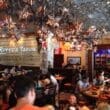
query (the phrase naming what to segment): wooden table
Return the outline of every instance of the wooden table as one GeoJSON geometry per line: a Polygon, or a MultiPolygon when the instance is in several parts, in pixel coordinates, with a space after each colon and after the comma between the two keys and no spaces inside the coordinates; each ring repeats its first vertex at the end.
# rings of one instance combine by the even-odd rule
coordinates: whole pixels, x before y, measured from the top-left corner
{"type": "Polygon", "coordinates": [[[85,91],[82,92],[82,93],[86,98],[87,96],[90,100],[93,99],[94,101],[94,103],[98,101],[109,102],[110,102],[110,88],[106,90],[108,91],[105,91],[105,88],[102,92],[101,87],[96,89],[94,88],[90,88],[89,90],[85,91]]]}

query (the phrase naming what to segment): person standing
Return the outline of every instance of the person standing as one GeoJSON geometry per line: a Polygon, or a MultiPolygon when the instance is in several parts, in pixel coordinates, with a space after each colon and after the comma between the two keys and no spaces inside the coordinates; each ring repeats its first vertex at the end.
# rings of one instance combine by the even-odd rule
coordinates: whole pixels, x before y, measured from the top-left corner
{"type": "Polygon", "coordinates": [[[28,77],[24,76],[19,76],[16,80],[14,89],[16,97],[17,97],[17,102],[16,106],[10,109],[11,110],[53,110],[49,108],[53,108],[49,106],[48,108],[48,106],[42,107],[34,106],[33,103],[34,105],[34,101],[36,97],[35,88],[35,84],[33,80],[28,77]]]}

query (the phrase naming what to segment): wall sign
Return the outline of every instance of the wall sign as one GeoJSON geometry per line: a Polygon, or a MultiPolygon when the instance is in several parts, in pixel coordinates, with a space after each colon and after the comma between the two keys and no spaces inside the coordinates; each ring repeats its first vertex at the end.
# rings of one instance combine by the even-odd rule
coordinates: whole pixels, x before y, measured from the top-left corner
{"type": "Polygon", "coordinates": [[[37,43],[35,37],[36,36],[31,36],[26,38],[24,38],[22,44],[20,45],[10,46],[10,39],[8,38],[0,39],[0,64],[7,65],[19,65],[19,64],[23,66],[39,66],[41,65],[41,61],[42,61],[40,53],[38,53],[37,48],[37,43]]]}
{"type": "Polygon", "coordinates": [[[6,54],[10,53],[23,52],[36,52],[37,50],[37,48],[35,47],[29,47],[31,48],[27,47],[21,47],[23,46],[20,47],[12,48],[0,47],[0,54],[6,54]]]}

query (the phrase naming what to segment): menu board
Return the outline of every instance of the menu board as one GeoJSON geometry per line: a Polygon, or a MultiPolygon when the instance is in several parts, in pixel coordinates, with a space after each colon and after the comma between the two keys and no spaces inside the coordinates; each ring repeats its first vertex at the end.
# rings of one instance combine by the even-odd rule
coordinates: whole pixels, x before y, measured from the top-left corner
{"type": "Polygon", "coordinates": [[[22,37],[18,40],[10,38],[0,38],[0,64],[7,65],[15,65],[30,66],[39,66],[41,65],[41,61],[42,61],[40,53],[39,54],[37,50],[38,45],[37,47],[37,42],[35,36],[32,36],[28,37],[23,37],[22,39],[22,37]]]}

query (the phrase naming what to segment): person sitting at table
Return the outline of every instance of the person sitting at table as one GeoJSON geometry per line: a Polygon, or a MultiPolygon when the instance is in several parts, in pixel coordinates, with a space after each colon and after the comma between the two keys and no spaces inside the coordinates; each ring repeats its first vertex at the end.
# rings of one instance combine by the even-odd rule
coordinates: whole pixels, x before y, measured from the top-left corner
{"type": "Polygon", "coordinates": [[[7,68],[5,68],[3,73],[6,75],[9,74],[9,69],[7,68]]]}
{"type": "Polygon", "coordinates": [[[17,67],[13,66],[10,71],[10,74],[15,75],[16,71],[16,68],[17,67]]]}
{"type": "Polygon", "coordinates": [[[5,68],[2,74],[2,77],[5,78],[3,79],[8,78],[9,74],[9,69],[7,68],[5,68]]]}
{"type": "Polygon", "coordinates": [[[86,90],[90,87],[89,78],[88,77],[86,78],[86,77],[81,80],[81,78],[77,83],[77,87],[79,90],[79,92],[86,90]]]}
{"type": "Polygon", "coordinates": [[[64,108],[64,110],[78,110],[77,99],[75,95],[73,94],[71,94],[68,99],[68,103],[64,108]]]}
{"type": "Polygon", "coordinates": [[[89,82],[89,78],[87,77],[82,78],[84,79],[80,79],[77,83],[75,91],[76,95],[78,99],[79,100],[83,101],[85,104],[87,102],[86,98],[82,95],[83,93],[84,92],[90,88],[91,88],[91,86],[89,82]]]}
{"type": "Polygon", "coordinates": [[[23,69],[21,65],[18,65],[17,69],[15,70],[18,71],[22,71],[23,69]]]}
{"type": "Polygon", "coordinates": [[[95,75],[95,77],[93,79],[93,85],[98,86],[105,84],[104,83],[104,71],[102,71],[99,75],[95,75]]]}
{"type": "Polygon", "coordinates": [[[99,76],[100,83],[104,84],[104,77],[105,79],[104,74],[106,72],[102,71],[99,76]]]}

